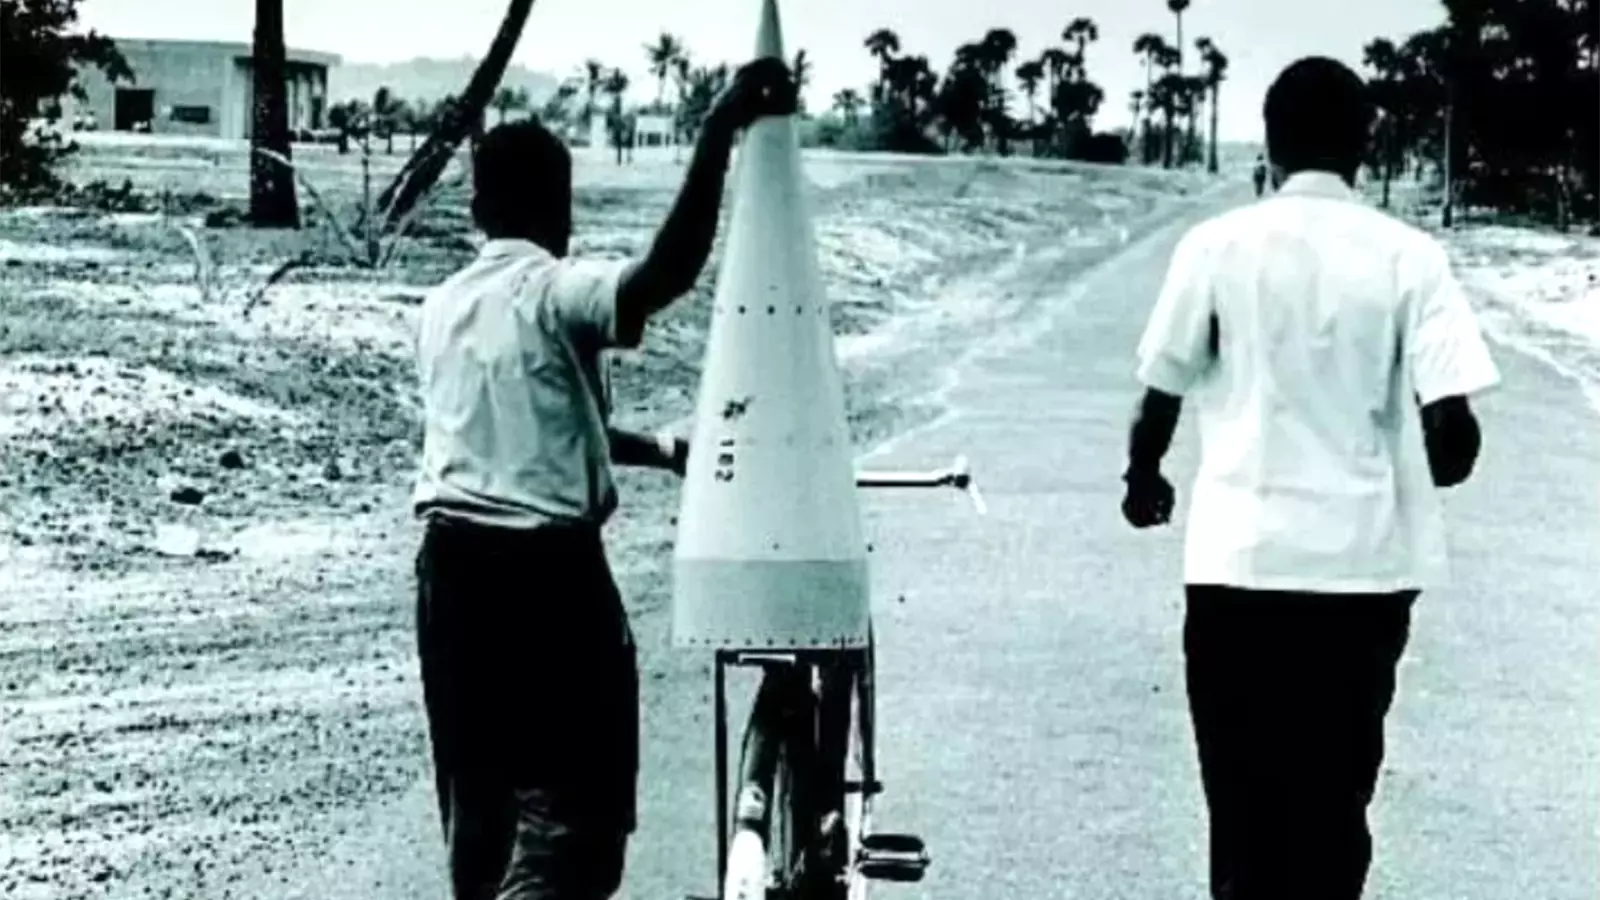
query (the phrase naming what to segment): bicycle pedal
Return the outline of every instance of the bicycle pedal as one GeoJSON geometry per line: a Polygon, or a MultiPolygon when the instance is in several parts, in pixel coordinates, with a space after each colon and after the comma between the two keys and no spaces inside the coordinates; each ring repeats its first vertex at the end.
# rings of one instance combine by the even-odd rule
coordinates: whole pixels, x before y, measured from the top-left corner
{"type": "Polygon", "coordinates": [[[926,855],[925,843],[920,837],[908,834],[872,833],[861,837],[861,849],[868,854],[881,854],[889,856],[907,856],[926,855]]]}
{"type": "Polygon", "coordinates": [[[920,863],[898,862],[863,861],[856,866],[860,876],[868,880],[901,883],[911,883],[920,882],[924,877],[928,865],[925,861],[920,863]]]}
{"type": "Polygon", "coordinates": [[[916,882],[922,879],[931,862],[922,839],[913,835],[880,833],[863,836],[857,859],[857,871],[866,879],[897,882],[916,882]]]}

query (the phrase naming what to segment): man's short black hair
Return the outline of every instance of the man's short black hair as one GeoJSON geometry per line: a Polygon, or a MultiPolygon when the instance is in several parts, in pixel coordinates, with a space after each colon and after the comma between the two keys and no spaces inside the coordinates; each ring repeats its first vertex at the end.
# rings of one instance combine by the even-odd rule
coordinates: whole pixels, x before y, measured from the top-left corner
{"type": "Polygon", "coordinates": [[[1372,113],[1367,86],[1361,77],[1341,62],[1325,57],[1307,57],[1294,62],[1279,75],[1267,92],[1263,110],[1268,150],[1273,163],[1289,173],[1308,169],[1334,172],[1353,176],[1366,152],[1372,113]]]}
{"type": "Polygon", "coordinates": [[[562,140],[535,119],[496,125],[479,140],[473,156],[473,183],[472,214],[477,225],[491,236],[514,235],[527,237],[527,232],[566,227],[570,219],[572,167],[571,156],[562,140]]]}

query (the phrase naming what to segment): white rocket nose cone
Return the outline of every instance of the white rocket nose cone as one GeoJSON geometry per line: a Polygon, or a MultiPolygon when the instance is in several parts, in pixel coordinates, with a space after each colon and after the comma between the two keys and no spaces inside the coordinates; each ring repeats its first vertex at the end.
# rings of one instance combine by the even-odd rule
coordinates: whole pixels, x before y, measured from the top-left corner
{"type": "Polygon", "coordinates": [[[781,29],[778,14],[776,0],[763,0],[755,51],[755,58],[773,57],[785,60],[781,29]]]}
{"type": "MultiPolygon", "coordinates": [[[[673,639],[679,645],[744,649],[792,649],[865,645],[869,591],[865,542],[855,489],[852,451],[827,302],[823,292],[792,119],[775,117],[755,124],[742,141],[701,378],[691,453],[683,485],[674,562],[673,639]]],[[[763,0],[757,55],[783,56],[775,0],[763,0]]]]}

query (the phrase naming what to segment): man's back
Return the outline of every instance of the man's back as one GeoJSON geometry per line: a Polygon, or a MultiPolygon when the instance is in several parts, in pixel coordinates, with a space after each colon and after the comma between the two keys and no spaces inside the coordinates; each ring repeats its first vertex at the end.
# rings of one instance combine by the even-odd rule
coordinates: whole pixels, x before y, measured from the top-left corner
{"type": "MultiPolygon", "coordinates": [[[[1141,351],[1147,373],[1193,395],[1202,434],[1203,454],[1189,518],[1189,583],[1214,583],[1261,589],[1372,592],[1418,587],[1442,574],[1443,538],[1417,407],[1418,382],[1428,383],[1440,353],[1458,357],[1459,322],[1442,335],[1427,326],[1440,310],[1457,319],[1464,304],[1442,248],[1432,238],[1367,206],[1332,174],[1302,172],[1267,200],[1225,214],[1194,229],[1179,248],[1166,292],[1141,351]],[[1193,352],[1185,379],[1162,371],[1186,355],[1193,352]]],[[[1472,367],[1481,371],[1488,358],[1467,354],[1472,367]]]]}
{"type": "Polygon", "coordinates": [[[414,500],[420,511],[437,510],[488,524],[530,528],[551,521],[604,521],[615,504],[605,429],[608,403],[599,353],[614,340],[614,303],[621,264],[559,260],[527,241],[492,240],[473,263],[431,292],[424,302],[419,325],[419,372],[426,409],[423,461],[414,500]]]}
{"type": "MultiPolygon", "coordinates": [[[[1293,477],[1308,466],[1337,470],[1347,478],[1388,473],[1390,460],[1381,439],[1403,407],[1399,389],[1401,332],[1409,293],[1404,268],[1409,246],[1429,239],[1363,205],[1341,200],[1290,194],[1238,210],[1211,223],[1218,232],[1212,244],[1220,361],[1217,378],[1202,387],[1202,407],[1209,416],[1247,417],[1274,451],[1261,459],[1268,482],[1293,477]]],[[[1243,460],[1213,453],[1207,461],[1219,471],[1235,469],[1243,460]]],[[[1233,448],[1234,453],[1250,454],[1251,447],[1233,448]]]]}

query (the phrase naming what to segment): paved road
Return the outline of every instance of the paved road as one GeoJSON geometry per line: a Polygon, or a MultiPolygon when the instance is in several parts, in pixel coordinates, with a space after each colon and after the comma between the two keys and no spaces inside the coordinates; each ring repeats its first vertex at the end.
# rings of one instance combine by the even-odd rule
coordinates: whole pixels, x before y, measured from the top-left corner
{"type": "MultiPolygon", "coordinates": [[[[1124,425],[1133,397],[1131,351],[1181,223],[1174,223],[1070,283],[1037,282],[1034,313],[957,367],[949,396],[953,415],[887,446],[873,464],[926,466],[961,451],[973,459],[992,509],[983,520],[952,495],[891,495],[871,499],[868,512],[882,594],[879,615],[882,749],[887,792],[880,809],[882,827],[920,832],[934,852],[935,865],[921,886],[885,886],[879,897],[917,899],[1201,898],[1205,830],[1181,680],[1179,533],[1134,534],[1116,514],[1124,425]]],[[[1377,813],[1378,849],[1371,897],[1393,900],[1589,900],[1600,883],[1600,749],[1600,435],[1577,390],[1542,367],[1501,348],[1506,386],[1482,404],[1489,448],[1477,479],[1449,499],[1457,584],[1424,597],[1403,671],[1377,813]]],[[[624,896],[654,900],[713,889],[708,716],[647,711],[641,819],[624,896]]],[[[265,896],[441,898],[429,787],[372,812],[371,824],[265,896]]],[[[647,704],[653,684],[709,684],[703,661],[678,658],[646,681],[647,704]]],[[[1194,435],[1184,427],[1172,471],[1186,478],[1193,468],[1194,435]]]]}
{"type": "MultiPolygon", "coordinates": [[[[889,823],[922,832],[936,854],[936,869],[913,898],[1202,898],[1203,810],[1188,728],[1181,675],[1180,532],[1137,534],[1122,525],[1117,509],[1124,426],[1133,396],[1131,353],[1177,233],[1175,227],[1127,250],[1054,300],[1056,315],[1035,339],[976,359],[951,397],[959,416],[893,447],[886,460],[966,452],[987,489],[993,516],[976,521],[950,500],[900,497],[875,503],[875,531],[893,534],[879,560],[884,579],[913,591],[908,601],[885,609],[880,652],[889,823]]],[[[1577,900],[1600,892],[1600,424],[1575,387],[1536,363],[1499,347],[1506,385],[1481,403],[1488,449],[1477,478],[1448,500],[1455,585],[1423,596],[1403,670],[1375,821],[1379,844],[1369,896],[1388,900],[1529,897],[1577,900]]],[[[1187,426],[1179,440],[1172,471],[1190,476],[1197,442],[1187,426]]]]}

